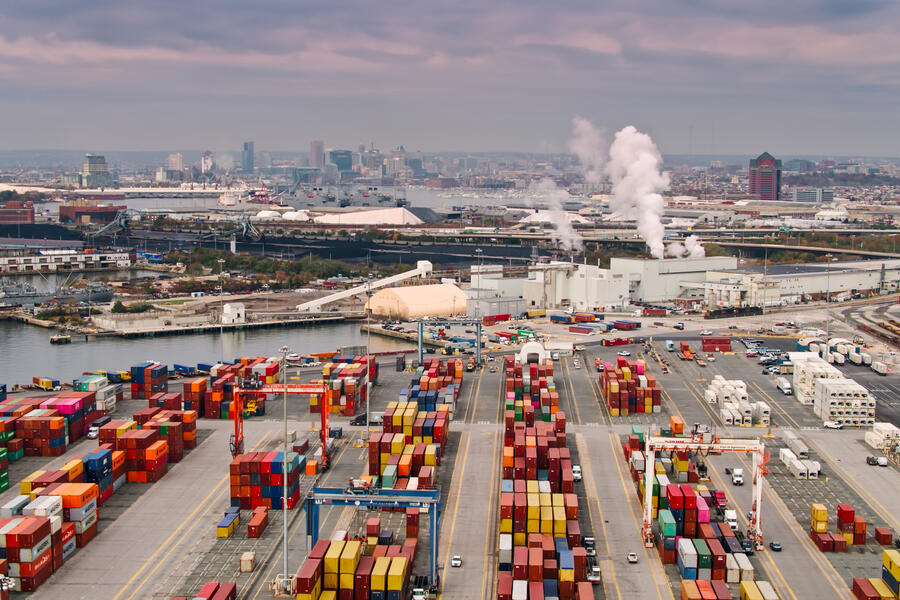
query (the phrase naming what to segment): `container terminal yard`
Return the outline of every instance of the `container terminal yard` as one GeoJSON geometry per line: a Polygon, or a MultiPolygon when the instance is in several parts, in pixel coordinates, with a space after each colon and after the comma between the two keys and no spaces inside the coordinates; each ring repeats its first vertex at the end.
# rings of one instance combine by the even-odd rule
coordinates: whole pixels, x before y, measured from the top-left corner
{"type": "MultiPolygon", "coordinates": [[[[282,356],[240,359],[235,365],[122,365],[123,372],[83,376],[71,385],[35,376],[35,389],[7,394],[2,407],[10,486],[0,497],[10,597],[159,598],[228,597],[261,598],[275,597],[274,582],[288,585],[296,598],[403,598],[431,594],[448,598],[723,598],[840,598],[863,597],[871,589],[896,588],[893,534],[900,528],[897,467],[891,452],[900,399],[894,373],[880,374],[851,355],[865,353],[865,344],[841,348],[849,360],[816,363],[816,344],[797,335],[753,334],[759,316],[689,322],[683,330],[668,318],[595,338],[571,333],[570,325],[550,314],[512,323],[544,337],[544,343],[487,344],[479,366],[469,357],[423,351],[423,366],[413,366],[416,355],[292,357],[284,373],[282,356]],[[820,400],[840,377],[853,378],[869,392],[876,427],[848,425],[831,430],[840,417],[820,400]],[[50,567],[36,569],[9,533],[23,522],[43,519],[78,533],[75,547],[51,534],[50,567]],[[434,489],[439,508],[380,509],[364,505],[401,486],[405,491],[434,489]],[[360,506],[318,502],[317,547],[308,520],[314,488],[358,495],[360,506]],[[648,527],[643,527],[646,441],[658,442],[648,527]],[[321,404],[320,381],[326,381],[334,411],[326,424],[329,469],[322,470],[321,404]],[[115,407],[95,440],[82,437],[88,421],[115,407]],[[751,452],[720,450],[728,444],[763,443],[759,470],[751,452]],[[436,570],[431,578],[431,513],[437,509],[436,570]],[[96,485],[96,501],[74,499],[77,485],[96,485]],[[284,462],[282,412],[286,407],[291,452],[284,462]],[[288,511],[282,511],[281,471],[288,471],[288,511]],[[65,423],[65,443],[42,423],[65,423]],[[663,440],[674,440],[697,451],[667,450],[663,440]],[[287,575],[285,579],[282,532],[287,513],[287,575]],[[93,532],[82,513],[92,508],[98,519],[93,532]],[[198,596],[218,581],[222,596],[198,596]],[[102,473],[104,455],[112,457],[112,476],[102,473]],[[784,393],[784,380],[794,383],[791,396],[784,393]],[[90,396],[94,405],[71,409],[90,396]],[[283,406],[284,378],[288,381],[287,407],[283,406]],[[763,539],[751,542],[757,523],[763,539]],[[761,494],[754,500],[756,474],[761,494]]],[[[849,337],[851,313],[832,330],[849,337]]],[[[485,328],[485,335],[503,330],[503,322],[485,328]]],[[[869,418],[866,404],[854,418],[869,418]]]]}

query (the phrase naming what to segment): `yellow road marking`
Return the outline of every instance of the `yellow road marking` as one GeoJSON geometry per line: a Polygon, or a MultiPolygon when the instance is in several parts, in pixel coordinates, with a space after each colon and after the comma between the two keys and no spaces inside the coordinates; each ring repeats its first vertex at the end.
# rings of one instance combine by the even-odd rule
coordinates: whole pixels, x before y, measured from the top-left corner
{"type": "MultiPolygon", "coordinates": [[[[220,480],[209,494],[201,500],[195,508],[163,542],[151,556],[146,559],[146,560],[138,570],[123,586],[113,598],[113,600],[117,600],[127,589],[141,574],[149,565],[152,560],[172,541],[179,532],[189,521],[195,517],[198,511],[203,508],[207,502],[217,491],[222,485],[228,481],[229,477],[227,475],[220,480]]],[[[128,598],[130,600],[143,586],[149,578],[158,568],[162,561],[158,561],[148,575],[132,593],[128,598]]],[[[261,440],[255,445],[251,451],[254,451],[265,443],[270,436],[271,432],[265,434],[261,440]]],[[[200,521],[198,518],[191,527],[179,537],[179,543],[183,540],[186,534],[192,530],[200,521]]],[[[166,558],[175,546],[173,546],[162,558],[166,558]]]]}

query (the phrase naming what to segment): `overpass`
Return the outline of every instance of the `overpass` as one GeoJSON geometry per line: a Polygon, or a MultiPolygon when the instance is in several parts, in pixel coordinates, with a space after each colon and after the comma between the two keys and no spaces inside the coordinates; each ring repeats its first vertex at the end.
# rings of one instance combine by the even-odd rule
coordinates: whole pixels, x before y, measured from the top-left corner
{"type": "Polygon", "coordinates": [[[301,312],[320,312],[324,305],[361,294],[366,294],[372,290],[384,287],[415,277],[423,278],[432,275],[432,262],[423,260],[417,262],[417,268],[405,272],[353,287],[298,305],[297,310],[301,312]]]}
{"type": "Polygon", "coordinates": [[[824,247],[820,246],[805,246],[765,243],[742,242],[736,241],[729,241],[714,239],[704,239],[704,241],[717,244],[724,247],[747,248],[794,251],[797,252],[828,253],[858,256],[868,258],[882,258],[895,259],[900,258],[900,253],[872,251],[871,250],[824,247]]]}

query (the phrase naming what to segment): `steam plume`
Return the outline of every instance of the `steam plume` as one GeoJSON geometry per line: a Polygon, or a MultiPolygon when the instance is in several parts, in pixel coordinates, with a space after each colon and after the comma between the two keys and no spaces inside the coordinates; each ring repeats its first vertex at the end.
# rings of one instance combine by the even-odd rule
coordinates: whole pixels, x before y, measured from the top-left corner
{"type": "Polygon", "coordinates": [[[577,156],[581,164],[583,176],[586,182],[593,184],[600,184],[604,176],[604,169],[607,158],[607,145],[601,132],[590,121],[579,116],[575,116],[572,120],[573,137],[569,141],[569,150],[577,156]]]}
{"type": "Polygon", "coordinates": [[[690,258],[701,258],[705,256],[705,251],[699,239],[696,235],[691,235],[685,239],[684,244],[676,241],[665,246],[665,254],[672,257],[681,258],[685,257],[690,258]]]}
{"type": "Polygon", "coordinates": [[[664,241],[664,227],[661,220],[664,210],[664,202],[660,193],[669,188],[669,176],[661,172],[662,157],[649,135],[640,132],[633,126],[628,126],[617,132],[610,150],[610,160],[606,170],[613,184],[613,198],[610,206],[615,213],[627,216],[635,215],[637,219],[637,229],[655,258],[663,258],[665,250],[664,241]]]}
{"type": "Polygon", "coordinates": [[[580,251],[583,247],[583,241],[581,237],[575,230],[562,206],[563,202],[569,198],[568,192],[558,187],[553,180],[544,178],[539,184],[533,186],[531,191],[545,201],[548,207],[548,215],[555,228],[554,240],[564,249],[571,251],[580,251]]]}

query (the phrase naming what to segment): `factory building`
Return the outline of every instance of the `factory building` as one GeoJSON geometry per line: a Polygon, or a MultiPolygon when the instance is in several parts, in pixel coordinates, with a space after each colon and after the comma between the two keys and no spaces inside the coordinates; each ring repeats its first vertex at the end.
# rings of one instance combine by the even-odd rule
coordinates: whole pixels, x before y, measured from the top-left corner
{"type": "Polygon", "coordinates": [[[900,260],[874,260],[831,263],[814,263],[794,265],[771,265],[767,267],[746,267],[739,270],[710,270],[703,284],[705,303],[708,307],[753,306],[773,306],[797,304],[802,302],[821,300],[827,295],[834,301],[840,301],[859,296],[897,291],[900,280],[900,260]]]}
{"type": "Polygon", "coordinates": [[[612,274],[626,279],[628,283],[628,295],[633,301],[647,303],[672,301],[680,297],[686,296],[690,297],[694,290],[703,289],[703,284],[707,279],[707,271],[724,271],[737,269],[737,258],[729,256],[720,257],[650,259],[630,258],[611,258],[610,270],[612,274]]]}

